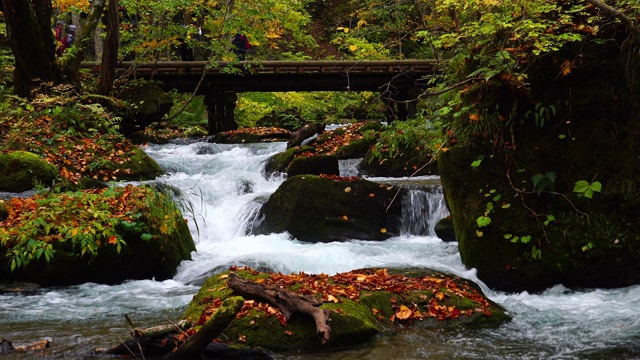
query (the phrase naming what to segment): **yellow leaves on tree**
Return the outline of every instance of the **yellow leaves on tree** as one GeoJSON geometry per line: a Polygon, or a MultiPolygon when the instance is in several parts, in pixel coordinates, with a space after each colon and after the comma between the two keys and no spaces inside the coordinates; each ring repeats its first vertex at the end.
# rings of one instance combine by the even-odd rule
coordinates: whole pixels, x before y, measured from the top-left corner
{"type": "Polygon", "coordinates": [[[89,0],[54,0],[52,4],[53,7],[58,9],[62,12],[66,12],[72,10],[76,8],[79,10],[87,10],[89,6],[89,0]]]}

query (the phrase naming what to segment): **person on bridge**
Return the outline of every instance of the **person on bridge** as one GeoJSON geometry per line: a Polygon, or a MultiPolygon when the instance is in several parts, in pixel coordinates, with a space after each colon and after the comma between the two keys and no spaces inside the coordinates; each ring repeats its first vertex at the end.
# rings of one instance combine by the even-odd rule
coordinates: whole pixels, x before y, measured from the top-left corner
{"type": "Polygon", "coordinates": [[[235,47],[234,52],[240,61],[245,61],[247,51],[249,50],[251,46],[246,36],[240,32],[237,32],[232,39],[232,43],[235,47]]]}

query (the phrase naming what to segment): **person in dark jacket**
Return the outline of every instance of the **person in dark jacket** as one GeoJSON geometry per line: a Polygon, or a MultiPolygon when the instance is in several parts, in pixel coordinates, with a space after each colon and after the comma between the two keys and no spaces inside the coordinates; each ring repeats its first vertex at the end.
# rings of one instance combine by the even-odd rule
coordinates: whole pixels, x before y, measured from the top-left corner
{"type": "Polygon", "coordinates": [[[240,32],[237,32],[232,39],[232,43],[235,47],[234,52],[237,56],[239,61],[245,61],[247,51],[249,50],[251,46],[245,35],[240,32]]]}

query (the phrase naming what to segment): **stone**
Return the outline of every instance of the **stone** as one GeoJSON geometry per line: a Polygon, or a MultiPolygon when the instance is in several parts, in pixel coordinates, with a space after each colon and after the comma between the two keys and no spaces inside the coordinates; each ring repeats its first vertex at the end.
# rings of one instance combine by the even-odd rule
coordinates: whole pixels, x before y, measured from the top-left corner
{"type": "Polygon", "coordinates": [[[33,153],[24,151],[15,151],[10,153],[4,153],[0,154],[0,174],[3,174],[0,178],[0,191],[11,192],[20,192],[32,189],[38,183],[46,186],[50,186],[58,174],[57,167],[42,159],[37,155],[33,153]]]}

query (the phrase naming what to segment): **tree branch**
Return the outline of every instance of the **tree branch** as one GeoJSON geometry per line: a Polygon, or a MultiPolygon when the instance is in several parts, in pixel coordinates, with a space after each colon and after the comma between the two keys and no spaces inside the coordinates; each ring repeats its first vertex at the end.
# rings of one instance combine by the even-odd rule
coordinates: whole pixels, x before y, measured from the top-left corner
{"type": "Polygon", "coordinates": [[[633,21],[622,12],[606,4],[599,0],[584,0],[588,3],[594,6],[603,11],[609,15],[619,20],[631,34],[631,35],[636,41],[640,41],[640,30],[633,22],[633,21]]]}

